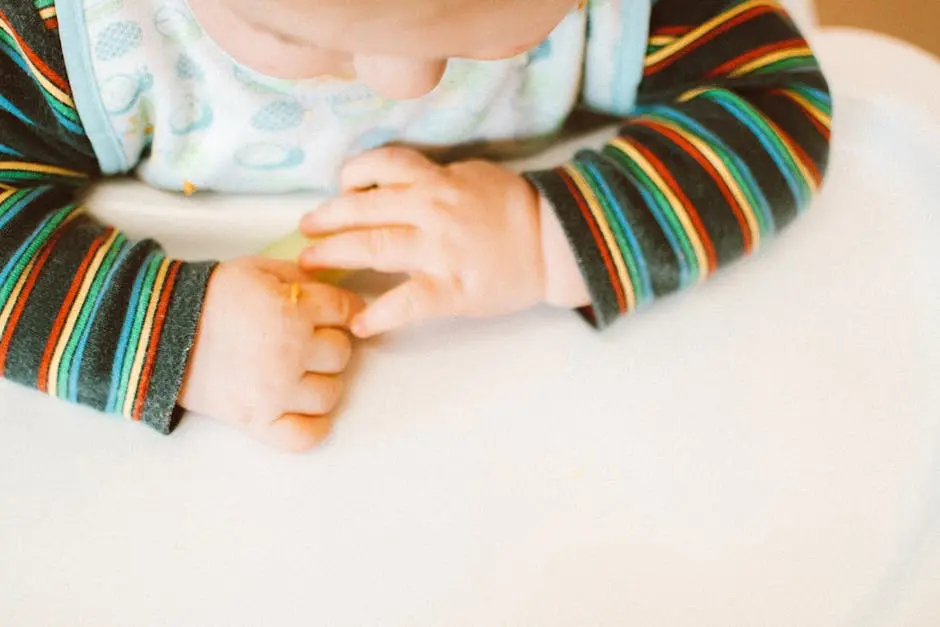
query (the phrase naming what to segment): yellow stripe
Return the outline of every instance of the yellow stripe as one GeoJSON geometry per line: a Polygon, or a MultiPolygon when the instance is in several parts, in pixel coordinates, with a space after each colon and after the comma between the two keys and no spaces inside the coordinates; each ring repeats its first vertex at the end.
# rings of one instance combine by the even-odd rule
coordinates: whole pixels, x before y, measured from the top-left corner
{"type": "Polygon", "coordinates": [[[578,171],[571,166],[565,166],[565,171],[571,176],[585,199],[596,222],[601,231],[614,263],[620,283],[623,285],[626,297],[628,310],[634,310],[636,306],[636,296],[630,275],[616,238],[611,229],[607,218],[599,201],[590,185],[578,171]]]}
{"type": "Polygon", "coordinates": [[[136,350],[135,358],[127,387],[128,393],[124,401],[123,414],[126,418],[132,416],[134,403],[143,368],[143,363],[150,343],[153,324],[157,308],[162,295],[162,290],[171,261],[166,258],[162,263],[157,275],[151,294],[147,312],[136,350]]]}
{"type": "Polygon", "coordinates": [[[42,19],[46,20],[57,15],[56,8],[54,5],[40,10],[39,14],[42,19]]]}
{"type": "Polygon", "coordinates": [[[65,176],[82,179],[87,178],[85,174],[76,171],[58,167],[36,163],[17,161],[0,161],[0,171],[24,171],[65,176]]]}
{"type": "Polygon", "coordinates": [[[666,198],[685,232],[692,246],[698,261],[699,275],[700,279],[707,278],[709,266],[707,255],[686,209],[667,183],[661,177],[656,169],[634,146],[623,139],[618,137],[611,142],[613,146],[622,151],[637,164],[652,181],[666,198]]]}
{"type": "Polygon", "coordinates": [[[788,140],[784,132],[771,120],[759,112],[757,112],[761,115],[785,148],[796,165],[804,179],[814,192],[817,188],[817,184],[811,172],[799,155],[788,140]]]}
{"type": "Polygon", "coordinates": [[[83,306],[87,298],[90,288],[104,259],[118,235],[116,230],[97,252],[87,270],[78,294],[77,294],[58,340],[50,365],[47,386],[49,393],[53,396],[57,395],[58,372],[60,367],[62,358],[66,349],[83,306]]]}
{"type": "Polygon", "coordinates": [[[727,76],[732,77],[739,77],[753,72],[773,63],[798,57],[812,57],[812,51],[806,46],[801,47],[776,51],[752,60],[736,68],[727,76]]]}
{"type": "MultiPolygon", "coordinates": [[[[28,263],[21,275],[0,315],[0,334],[2,334],[3,330],[8,322],[13,308],[16,303],[24,285],[40,254],[35,254],[28,263]]],[[[76,218],[80,211],[74,211],[64,219],[58,228],[60,229],[76,218]]]]}
{"type": "Polygon", "coordinates": [[[28,66],[36,79],[43,87],[48,92],[53,95],[56,99],[70,108],[74,108],[74,103],[70,95],[69,95],[53,84],[40,72],[25,53],[16,42],[18,41],[16,35],[4,21],[0,21],[0,29],[4,30],[11,38],[20,50],[21,56],[23,60],[28,66]]]}
{"type": "MultiPolygon", "coordinates": [[[[814,191],[818,188],[814,178],[804,163],[798,156],[792,146],[787,140],[782,130],[776,124],[760,111],[755,108],[754,111],[771,129],[774,134],[778,137],[804,177],[814,191]]],[[[711,87],[702,87],[687,91],[679,97],[678,102],[686,102],[700,95],[713,91],[721,91],[711,87]]]]}
{"type": "Polygon", "coordinates": [[[681,136],[696,148],[718,172],[725,183],[729,188],[734,198],[742,209],[752,236],[753,245],[756,250],[760,242],[760,231],[759,222],[752,206],[737,181],[728,169],[726,164],[721,158],[706,142],[673,123],[656,119],[655,122],[670,129],[681,136]]]}
{"type": "Polygon", "coordinates": [[[650,37],[649,42],[650,43],[655,46],[663,46],[668,45],[676,40],[676,36],[662,35],[650,37]]]}
{"type": "Polygon", "coordinates": [[[3,190],[2,194],[0,194],[0,204],[4,203],[18,191],[17,189],[0,183],[0,190],[3,190]]]}
{"type": "Polygon", "coordinates": [[[5,331],[13,310],[16,306],[24,286],[36,262],[36,256],[29,262],[22,273],[10,295],[0,314],[0,335],[2,335],[5,331]]]}
{"type": "Polygon", "coordinates": [[[650,67],[674,55],[709,33],[722,24],[751,9],[760,6],[770,6],[780,10],[780,4],[773,0],[749,0],[715,17],[679,38],[673,43],[647,56],[645,60],[645,67],[650,67]]]}
{"type": "Polygon", "coordinates": [[[794,101],[803,108],[814,118],[821,124],[827,128],[831,128],[831,116],[822,111],[806,98],[799,94],[790,90],[782,89],[778,92],[794,101]]]}
{"type": "Polygon", "coordinates": [[[700,87],[691,89],[685,92],[678,97],[677,101],[680,103],[685,103],[703,94],[709,93],[716,88],[710,87],[700,87]]]}

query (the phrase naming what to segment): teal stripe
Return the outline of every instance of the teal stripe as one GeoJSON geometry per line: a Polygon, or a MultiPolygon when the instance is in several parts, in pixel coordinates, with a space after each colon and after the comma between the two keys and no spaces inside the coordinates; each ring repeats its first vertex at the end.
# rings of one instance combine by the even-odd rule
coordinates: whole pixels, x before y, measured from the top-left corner
{"type": "Polygon", "coordinates": [[[644,109],[643,114],[673,123],[689,133],[698,137],[717,153],[745,195],[748,202],[754,210],[757,217],[761,236],[776,232],[775,219],[768,201],[760,185],[747,163],[719,137],[696,120],[686,115],[676,108],[658,105],[644,109]]]}
{"type": "Polygon", "coordinates": [[[20,190],[14,193],[0,208],[0,231],[38,197],[50,189],[48,186],[20,190]]]}
{"type": "MultiPolygon", "coordinates": [[[[104,280],[108,275],[119,250],[112,245],[105,254],[105,258],[94,279],[84,300],[80,305],[81,309],[77,320],[68,339],[64,353],[57,374],[57,391],[59,396],[67,399],[69,395],[68,384],[68,375],[71,369],[77,343],[84,333],[84,329],[88,325],[104,280]]],[[[104,234],[109,238],[113,231],[104,234]]]]}
{"type": "Polygon", "coordinates": [[[579,169],[600,202],[617,241],[619,252],[627,265],[631,282],[638,306],[652,299],[652,290],[650,278],[642,252],[636,239],[631,230],[623,212],[617,203],[615,197],[599,171],[593,163],[583,163],[579,169]]]}
{"type": "MultiPolygon", "coordinates": [[[[124,321],[112,365],[111,379],[112,383],[106,407],[108,413],[115,413],[121,386],[121,379],[125,357],[128,348],[134,316],[130,315],[137,309],[146,272],[142,270],[138,272],[134,282],[127,312],[124,321]]],[[[154,252],[150,253],[147,259],[141,264],[144,269],[158,253],[154,252]]]]}
{"type": "Polygon", "coordinates": [[[0,275],[0,303],[7,302],[16,284],[29,262],[68,216],[74,211],[75,205],[69,205],[46,217],[28,239],[20,246],[6,265],[0,275]]]}
{"type": "Polygon", "coordinates": [[[810,200],[812,192],[808,183],[793,161],[782,139],[767,122],[763,115],[743,98],[729,91],[713,89],[703,93],[700,97],[713,101],[730,113],[749,129],[778,167],[799,207],[805,206],[810,200]]]}
{"type": "Polygon", "coordinates": [[[142,332],[142,325],[152,296],[155,279],[158,269],[163,260],[163,256],[153,255],[149,262],[141,288],[133,318],[129,339],[124,352],[124,362],[121,374],[118,397],[122,406],[129,392],[128,387],[132,368],[137,354],[137,350],[142,332]]]}
{"type": "MultiPolygon", "coordinates": [[[[69,401],[78,402],[78,395],[79,391],[78,380],[84,360],[84,353],[94,325],[89,323],[85,327],[75,352],[75,356],[69,376],[69,401]]],[[[133,249],[132,246],[127,245],[127,239],[122,233],[115,242],[115,247],[120,248],[120,253],[118,258],[113,264],[105,280],[107,286],[113,285],[115,277],[120,270],[123,264],[133,249]]],[[[98,294],[94,307],[93,317],[97,319],[109,289],[102,289],[98,294]]]]}
{"type": "Polygon", "coordinates": [[[686,286],[694,283],[699,274],[699,264],[692,245],[673,208],[661,190],[629,156],[612,146],[604,148],[604,153],[613,158],[626,168],[626,172],[640,193],[673,249],[680,266],[681,285],[686,286]]]}

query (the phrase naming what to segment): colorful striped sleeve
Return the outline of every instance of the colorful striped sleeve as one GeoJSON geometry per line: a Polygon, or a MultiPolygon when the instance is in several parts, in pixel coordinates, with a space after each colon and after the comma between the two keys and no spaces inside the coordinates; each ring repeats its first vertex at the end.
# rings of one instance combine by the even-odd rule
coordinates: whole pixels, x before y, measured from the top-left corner
{"type": "Polygon", "coordinates": [[[44,0],[29,2],[0,0],[0,376],[54,396],[141,422],[167,434],[177,420],[176,401],[194,339],[212,263],[183,263],[168,258],[153,241],[132,242],[116,228],[101,225],[85,212],[80,199],[85,187],[98,173],[98,165],[74,107],[56,31],[54,3],[44,0]]]}
{"type": "Polygon", "coordinates": [[[554,207],[573,248],[592,297],[592,305],[582,313],[600,328],[656,299],[698,283],[729,262],[753,252],[806,208],[821,184],[828,162],[831,110],[829,89],[809,46],[785,11],[773,0],[655,0],[652,10],[649,42],[636,107],[612,142],[600,151],[582,151],[567,165],[526,175],[554,207]]]}

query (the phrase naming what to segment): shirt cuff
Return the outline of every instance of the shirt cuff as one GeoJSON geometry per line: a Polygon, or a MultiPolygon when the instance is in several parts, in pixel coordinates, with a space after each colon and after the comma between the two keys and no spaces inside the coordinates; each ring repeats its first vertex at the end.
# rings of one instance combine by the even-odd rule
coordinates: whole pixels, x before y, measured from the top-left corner
{"type": "Polygon", "coordinates": [[[579,191],[571,170],[576,166],[568,166],[563,168],[524,173],[525,178],[536,187],[553,208],[572,248],[592,301],[592,305],[577,310],[586,320],[598,329],[603,329],[609,326],[629,310],[623,287],[617,279],[617,271],[613,255],[617,253],[609,249],[603,240],[603,227],[594,216],[586,198],[579,191]]]}
{"type": "Polygon", "coordinates": [[[162,434],[169,434],[176,428],[183,414],[177,403],[186,373],[191,352],[196,340],[209,279],[216,263],[180,263],[171,294],[166,295],[168,305],[158,337],[153,340],[154,354],[150,379],[141,397],[142,407],[138,416],[141,421],[162,434]]]}

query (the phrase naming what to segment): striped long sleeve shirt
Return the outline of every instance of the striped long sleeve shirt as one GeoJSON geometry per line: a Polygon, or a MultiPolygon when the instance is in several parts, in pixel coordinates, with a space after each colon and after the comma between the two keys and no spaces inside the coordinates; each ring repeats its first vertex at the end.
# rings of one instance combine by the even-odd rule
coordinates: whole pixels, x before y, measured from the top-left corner
{"type": "MultiPolygon", "coordinates": [[[[583,315],[600,328],[659,298],[700,282],[721,267],[753,251],[807,207],[826,172],[831,111],[828,87],[810,48],[784,10],[773,0],[656,0],[653,4],[643,74],[634,110],[627,116],[617,137],[600,151],[583,151],[559,168],[525,174],[557,211],[593,298],[583,315]]],[[[155,241],[132,241],[115,228],[97,222],[84,211],[81,194],[102,173],[73,99],[58,34],[54,4],[49,0],[0,0],[0,376],[61,398],[170,432],[177,421],[176,403],[214,263],[192,263],[169,259],[155,241]]]]}

